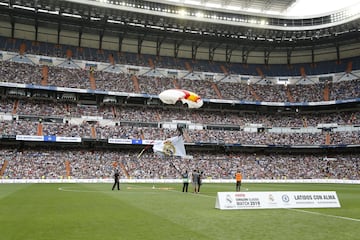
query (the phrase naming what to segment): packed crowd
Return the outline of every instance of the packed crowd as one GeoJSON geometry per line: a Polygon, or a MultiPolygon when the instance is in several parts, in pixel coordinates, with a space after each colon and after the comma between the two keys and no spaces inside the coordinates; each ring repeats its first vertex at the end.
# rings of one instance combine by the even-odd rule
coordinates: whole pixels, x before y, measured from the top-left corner
{"type": "Polygon", "coordinates": [[[345,71],[347,64],[351,62],[353,67],[358,66],[360,60],[356,57],[350,58],[339,61],[330,60],[317,62],[314,64],[309,63],[279,64],[245,64],[237,62],[210,61],[206,59],[192,59],[169,56],[160,56],[152,54],[136,53],[124,51],[121,52],[112,50],[86,47],[79,47],[71,45],[50,43],[51,42],[36,42],[24,39],[7,38],[0,36],[0,50],[8,51],[18,53],[25,51],[25,55],[29,54],[62,58],[100,62],[114,62],[125,65],[132,65],[156,68],[179,69],[183,70],[185,68],[190,71],[210,72],[219,73],[240,74],[257,76],[258,75],[271,76],[300,76],[302,67],[307,75],[313,75],[328,74],[345,71]]]}
{"type": "Polygon", "coordinates": [[[360,179],[360,154],[348,154],[334,155],[330,158],[325,155],[302,154],[281,154],[275,153],[266,155],[245,153],[240,154],[236,153],[230,155],[221,153],[195,152],[187,152],[193,157],[185,159],[170,157],[165,158],[148,151],[138,158],[138,152],[132,151],[109,151],[105,150],[97,151],[75,150],[29,150],[1,149],[0,154],[2,161],[1,166],[5,160],[9,162],[2,177],[12,179],[39,179],[44,178],[48,179],[73,178],[88,179],[111,178],[115,167],[121,171],[121,178],[144,179],[180,179],[182,173],[187,170],[191,172],[195,169],[201,170],[204,174],[204,178],[213,179],[233,179],[235,173],[238,169],[243,173],[244,179],[349,179],[353,180],[360,179]]]}
{"type": "MultiPolygon", "coordinates": [[[[180,178],[180,173],[186,170],[201,169],[207,178],[232,178],[236,170],[240,168],[246,179],[303,179],[316,178],[359,179],[359,155],[344,154],[332,156],[331,160],[327,160],[325,156],[293,154],[289,155],[272,153],[267,155],[241,154],[230,155],[215,153],[191,153],[192,159],[181,159],[177,158],[165,159],[148,152],[144,153],[140,159],[136,157],[139,152],[117,151],[57,150],[1,150],[0,164],[7,160],[10,164],[6,167],[3,178],[106,178],[111,177],[115,163],[122,166],[122,178],[180,178]]],[[[0,113],[16,116],[32,116],[39,117],[39,121],[22,120],[0,121],[1,135],[51,135],[100,139],[113,138],[142,139],[163,139],[177,134],[176,130],[130,124],[122,124],[123,122],[162,123],[176,120],[189,121],[196,124],[235,125],[243,128],[252,124],[258,124],[265,128],[276,127],[315,127],[319,124],[330,123],[341,125],[360,125],[360,113],[355,111],[324,113],[307,113],[285,114],[231,112],[210,112],[198,110],[115,106],[103,105],[99,106],[60,102],[23,100],[1,99],[0,113]],[[108,124],[101,124],[97,121],[82,121],[80,125],[67,122],[40,122],[41,117],[78,118],[83,116],[94,116],[109,120],[108,124]]],[[[324,101],[324,87],[330,87],[329,99],[334,100],[356,98],[360,97],[360,80],[335,82],[327,86],[323,84],[282,86],[276,85],[247,84],[234,82],[222,82],[198,81],[186,79],[176,79],[168,77],[137,76],[140,93],[157,94],[163,90],[178,87],[196,92],[204,98],[218,98],[254,101],[285,102],[290,101],[290,96],[296,102],[324,101]]],[[[326,144],[327,135],[331,141],[327,144],[359,144],[360,131],[305,133],[289,133],[249,132],[241,130],[212,130],[205,126],[200,130],[187,130],[186,142],[197,142],[284,145],[311,145],[326,144]]],[[[5,61],[0,61],[0,82],[7,82],[33,84],[44,84],[43,66],[5,61]]],[[[49,66],[46,85],[53,86],[87,89],[91,88],[90,70],[49,66]]],[[[124,92],[137,92],[132,75],[107,71],[95,71],[93,75],[97,89],[124,92]]]]}
{"type": "Polygon", "coordinates": [[[357,111],[316,112],[308,113],[307,112],[289,113],[270,113],[252,112],[211,111],[191,110],[185,108],[181,109],[146,107],[110,105],[84,105],[71,102],[31,100],[2,99],[0,106],[0,113],[6,113],[29,116],[43,116],[64,118],[65,117],[78,118],[84,116],[96,116],[116,122],[127,121],[148,123],[153,122],[189,121],[196,124],[234,125],[245,126],[253,124],[259,124],[264,127],[315,127],[319,124],[324,124],[335,123],[338,125],[360,125],[360,113],[357,111]]]}
{"type": "Polygon", "coordinates": [[[0,121],[2,135],[55,135],[60,136],[105,139],[111,138],[142,139],[163,139],[177,134],[176,129],[161,128],[162,124],[176,120],[181,121],[187,121],[202,127],[197,129],[187,129],[187,142],[196,142],[224,143],[294,145],[353,144],[359,144],[360,131],[354,128],[343,131],[332,130],[334,131],[303,132],[285,131],[275,132],[267,131],[268,128],[300,128],[317,127],[321,124],[336,124],[336,126],[355,126],[360,124],[360,113],[356,111],[351,111],[327,113],[298,113],[288,114],[221,112],[195,111],[172,109],[136,107],[123,107],[104,105],[99,106],[93,105],[79,105],[75,103],[68,103],[41,101],[32,101],[5,99],[1,103],[1,113],[20,117],[12,120],[0,121]],[[253,125],[259,126],[265,130],[255,132],[244,130],[248,127],[253,125]],[[73,118],[80,119],[76,123],[69,121],[73,118]],[[237,127],[237,129],[226,129],[229,125],[237,127]],[[52,118],[58,121],[44,121],[52,118]],[[95,117],[87,120],[86,116],[95,117]],[[210,127],[216,125],[216,130],[210,127]]]}
{"type": "MultiPolygon", "coordinates": [[[[88,121],[84,121],[80,124],[38,122],[28,121],[1,121],[0,126],[2,131],[1,135],[31,135],[33,136],[42,135],[46,136],[51,135],[66,137],[75,137],[99,139],[107,139],[111,138],[124,139],[135,139],[158,140],[165,139],[178,134],[176,129],[171,129],[152,127],[140,127],[125,125],[106,125],[102,126],[88,121]],[[38,130],[41,125],[41,131],[38,130]]],[[[250,132],[239,130],[212,130],[208,129],[198,130],[195,129],[191,130],[186,130],[186,143],[206,143],[221,144],[225,143],[230,144],[271,145],[324,145],[328,144],[332,145],[355,144],[359,144],[360,134],[360,130],[354,131],[301,133],[293,132],[289,133],[263,132],[250,132]],[[329,142],[325,141],[329,137],[329,142]]]]}
{"type": "MultiPolygon", "coordinates": [[[[228,99],[254,101],[279,102],[315,102],[327,100],[324,94],[325,88],[329,88],[328,100],[339,100],[360,97],[360,80],[345,81],[335,82],[331,84],[327,84],[321,83],[308,85],[296,84],[298,85],[254,84],[250,85],[236,82],[213,82],[205,80],[192,80],[184,78],[178,79],[172,77],[144,76],[135,76],[138,82],[139,88],[135,87],[133,76],[129,74],[112,72],[113,71],[95,71],[93,74],[96,89],[100,90],[122,92],[134,92],[151,94],[155,95],[166,89],[179,87],[185,89],[198,93],[202,98],[213,99],[228,99]]],[[[42,72],[42,67],[38,65],[5,61],[0,61],[0,82],[8,82],[34,84],[40,85],[44,83],[43,79],[47,79],[45,84],[51,86],[86,89],[91,89],[90,70],[77,68],[70,68],[51,66],[48,67],[47,78],[42,72]]]]}

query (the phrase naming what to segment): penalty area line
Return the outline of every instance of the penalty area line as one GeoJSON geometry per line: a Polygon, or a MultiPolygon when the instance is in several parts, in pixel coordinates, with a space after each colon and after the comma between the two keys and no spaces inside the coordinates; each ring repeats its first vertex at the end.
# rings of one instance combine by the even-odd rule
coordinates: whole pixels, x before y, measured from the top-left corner
{"type": "Polygon", "coordinates": [[[148,189],[153,190],[174,190],[174,188],[162,187],[164,188],[160,187],[161,188],[157,187],[133,187],[129,186],[125,189],[132,190],[150,190],[148,189]]]}
{"type": "Polygon", "coordinates": [[[360,222],[360,219],[353,218],[340,216],[335,215],[331,215],[317,212],[302,210],[303,209],[297,209],[285,208],[288,210],[299,212],[311,214],[316,215],[327,217],[335,218],[340,219],[352,221],[360,222]]]}
{"type": "MultiPolygon", "coordinates": [[[[59,186],[58,191],[69,192],[86,193],[84,192],[91,193],[104,193],[111,192],[110,188],[108,191],[98,190],[89,190],[76,188],[66,187],[60,187],[59,186]]],[[[123,187],[123,189],[130,190],[130,192],[138,192],[136,191],[137,189],[139,193],[145,193],[144,190],[146,190],[146,192],[154,192],[154,190],[163,191],[170,191],[174,189],[172,188],[152,188],[148,187],[146,188],[138,187],[134,187],[128,186],[127,188],[123,187]]],[[[129,193],[129,191],[120,191],[123,193],[129,193]]],[[[116,192],[118,192],[117,190],[116,192]]]]}
{"type": "Polygon", "coordinates": [[[106,192],[104,191],[88,190],[77,189],[71,188],[65,188],[59,187],[58,189],[59,191],[68,192],[79,192],[77,193],[86,192],[106,192]]]}

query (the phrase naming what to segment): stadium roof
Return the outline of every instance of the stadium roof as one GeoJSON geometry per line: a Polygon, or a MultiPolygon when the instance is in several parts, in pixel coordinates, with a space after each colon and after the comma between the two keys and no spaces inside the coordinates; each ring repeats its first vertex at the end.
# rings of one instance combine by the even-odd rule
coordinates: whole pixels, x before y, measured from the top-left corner
{"type": "MultiPolygon", "coordinates": [[[[359,42],[360,36],[360,2],[357,0],[355,7],[351,8],[342,8],[330,13],[308,16],[293,17],[282,15],[271,15],[264,13],[250,13],[246,11],[224,10],[204,6],[213,2],[219,2],[224,6],[230,7],[234,4],[248,6],[247,10],[257,7],[261,9],[268,9],[291,12],[300,7],[302,2],[306,0],[200,0],[203,6],[189,5],[188,0],[150,0],[39,0],[35,1],[19,0],[0,0],[0,20],[9,22],[13,32],[16,23],[35,26],[36,35],[39,27],[45,27],[51,29],[57,29],[59,35],[62,30],[68,30],[79,33],[79,39],[82,33],[99,34],[99,39],[106,35],[137,40],[139,52],[143,40],[156,42],[159,49],[163,42],[177,45],[188,45],[192,47],[195,57],[196,49],[200,46],[209,48],[212,52],[217,48],[226,48],[228,53],[238,49],[244,52],[257,50],[264,51],[266,55],[275,50],[285,51],[302,50],[310,50],[322,48],[335,47],[339,50],[341,46],[359,42]]],[[[307,12],[324,0],[312,0],[311,7],[307,6],[307,12]]],[[[341,0],[345,7],[355,0],[341,0]]],[[[326,5],[321,7],[333,5],[334,1],[328,0],[326,5]]]]}
{"type": "Polygon", "coordinates": [[[174,5],[199,7],[219,9],[234,11],[241,11],[255,13],[259,13],[288,16],[304,16],[317,15],[335,11],[359,3],[359,0],[344,0],[340,1],[318,0],[149,0],[152,2],[176,4],[174,5]]]}
{"type": "Polygon", "coordinates": [[[296,0],[151,0],[154,2],[158,2],[176,4],[181,4],[185,6],[201,6],[209,8],[214,8],[227,10],[238,11],[245,11],[267,13],[273,13],[278,14],[284,12],[296,2],[296,0]]]}

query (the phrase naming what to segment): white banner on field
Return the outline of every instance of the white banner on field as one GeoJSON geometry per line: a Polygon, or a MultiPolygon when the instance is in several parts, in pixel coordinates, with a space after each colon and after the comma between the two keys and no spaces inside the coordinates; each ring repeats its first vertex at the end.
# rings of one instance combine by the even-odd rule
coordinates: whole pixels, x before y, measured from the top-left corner
{"type": "Polygon", "coordinates": [[[222,210],[251,209],[263,209],[286,208],[337,208],[341,207],[337,195],[335,191],[307,191],[303,192],[289,191],[285,192],[278,191],[274,192],[218,192],[216,200],[215,207],[222,210]]]}

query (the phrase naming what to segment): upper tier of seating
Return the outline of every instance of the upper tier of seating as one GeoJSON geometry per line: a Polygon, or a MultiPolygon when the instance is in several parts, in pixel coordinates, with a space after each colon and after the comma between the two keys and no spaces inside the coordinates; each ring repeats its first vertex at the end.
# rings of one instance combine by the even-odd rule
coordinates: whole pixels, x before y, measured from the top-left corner
{"type": "Polygon", "coordinates": [[[171,77],[138,76],[121,73],[116,73],[104,71],[96,71],[86,70],[79,68],[69,68],[54,66],[46,66],[8,61],[0,61],[0,82],[8,82],[26,84],[33,84],[47,86],[52,86],[83,89],[88,89],[123,92],[145,93],[155,95],[169,88],[181,88],[196,92],[204,99],[224,99],[253,101],[274,102],[314,102],[360,98],[360,79],[335,82],[332,83],[328,82],[309,85],[305,84],[290,84],[286,86],[275,84],[253,84],[249,85],[241,82],[220,82],[216,83],[209,81],[198,81],[187,79],[175,79],[171,77]]]}
{"type": "Polygon", "coordinates": [[[13,39],[0,37],[0,50],[16,52],[23,54],[28,53],[47,56],[51,56],[69,58],[92,61],[105,62],[112,62],[121,64],[174,69],[179,69],[191,71],[211,72],[218,73],[258,76],[293,76],[316,75],[345,72],[350,72],[353,70],[360,70],[360,56],[351,58],[343,59],[339,62],[335,61],[336,60],[304,64],[271,64],[267,65],[263,64],[251,64],[231,63],[202,60],[195,60],[165,56],[158,57],[154,55],[144,54],[139,55],[135,53],[125,52],[120,52],[103,49],[99,50],[94,48],[82,47],[81,48],[69,45],[59,45],[51,43],[29,41],[31,40],[13,39]]]}

